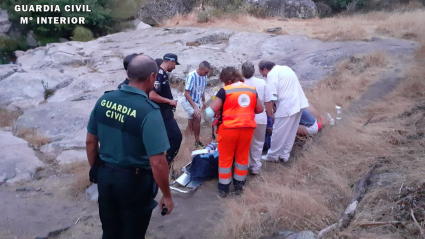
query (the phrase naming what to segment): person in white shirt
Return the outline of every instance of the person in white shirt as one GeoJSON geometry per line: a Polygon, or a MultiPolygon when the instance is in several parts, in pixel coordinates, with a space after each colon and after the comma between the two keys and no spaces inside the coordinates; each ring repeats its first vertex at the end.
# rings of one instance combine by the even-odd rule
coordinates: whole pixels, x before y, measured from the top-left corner
{"type": "Polygon", "coordinates": [[[266,82],[262,79],[257,78],[253,77],[255,70],[254,64],[250,62],[245,62],[242,66],[242,73],[244,77],[244,83],[251,86],[255,87],[258,95],[258,99],[262,102],[265,111],[259,114],[256,114],[255,119],[257,126],[254,132],[253,137],[251,142],[250,153],[250,161],[251,173],[255,175],[259,174],[261,171],[261,157],[266,133],[267,123],[267,118],[272,116],[272,93],[268,88],[266,82]]]}
{"type": "Polygon", "coordinates": [[[262,157],[263,160],[277,162],[281,161],[288,162],[290,155],[295,139],[302,112],[302,109],[307,108],[309,105],[306,97],[295,73],[292,69],[286,66],[281,66],[269,61],[264,61],[264,60],[259,63],[259,69],[263,77],[267,77],[267,84],[273,95],[276,105],[275,119],[273,127],[273,133],[271,139],[271,148],[269,149],[267,154],[262,157]]]}
{"type": "Polygon", "coordinates": [[[199,68],[189,73],[186,79],[184,95],[186,99],[182,102],[182,106],[188,115],[188,130],[194,133],[195,139],[195,147],[201,149],[205,146],[201,143],[200,138],[201,109],[201,99],[203,104],[203,109],[207,108],[206,107],[205,102],[205,97],[204,93],[208,80],[207,76],[211,68],[210,64],[206,61],[204,61],[199,64],[199,68]]]}

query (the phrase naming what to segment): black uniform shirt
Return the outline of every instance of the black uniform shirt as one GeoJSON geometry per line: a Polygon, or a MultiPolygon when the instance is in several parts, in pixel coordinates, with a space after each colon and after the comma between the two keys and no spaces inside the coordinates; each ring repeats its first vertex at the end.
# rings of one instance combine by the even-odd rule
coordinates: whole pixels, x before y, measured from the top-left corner
{"type": "MultiPolygon", "coordinates": [[[[159,66],[159,71],[157,77],[157,79],[154,84],[154,88],[153,90],[159,95],[162,97],[173,100],[173,98],[170,85],[169,83],[169,79],[167,73],[160,67],[159,66]]],[[[172,109],[172,106],[166,103],[157,103],[161,110],[162,111],[172,109]]]]}
{"type": "Polygon", "coordinates": [[[129,80],[127,77],[123,82],[119,84],[118,89],[122,89],[120,88],[124,85],[128,85],[129,84],[129,80]]]}

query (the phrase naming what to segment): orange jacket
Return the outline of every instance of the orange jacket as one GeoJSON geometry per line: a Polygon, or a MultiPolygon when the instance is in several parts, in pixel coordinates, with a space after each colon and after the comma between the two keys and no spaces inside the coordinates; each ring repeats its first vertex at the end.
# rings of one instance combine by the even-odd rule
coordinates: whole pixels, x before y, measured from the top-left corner
{"type": "Polygon", "coordinates": [[[226,97],[224,102],[222,116],[222,124],[224,128],[256,128],[257,125],[255,121],[255,112],[257,97],[257,93],[255,88],[242,83],[243,84],[225,86],[224,89],[226,93],[226,97]]]}

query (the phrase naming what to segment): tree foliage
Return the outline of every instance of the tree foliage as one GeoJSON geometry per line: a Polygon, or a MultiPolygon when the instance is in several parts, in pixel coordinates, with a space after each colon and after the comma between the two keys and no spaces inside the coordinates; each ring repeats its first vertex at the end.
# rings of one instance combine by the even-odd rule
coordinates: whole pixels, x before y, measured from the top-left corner
{"type": "MultiPolygon", "coordinates": [[[[315,0],[316,3],[319,2],[326,4],[330,6],[332,10],[337,11],[339,11],[345,9],[346,7],[347,6],[355,0],[315,0]]],[[[357,6],[361,7],[369,0],[357,0],[357,6]]]]}
{"type": "Polygon", "coordinates": [[[77,26],[73,24],[37,24],[36,20],[30,21],[28,25],[20,25],[20,17],[33,17],[34,20],[37,17],[85,17],[85,23],[83,27],[88,28],[95,36],[99,36],[111,33],[111,27],[115,24],[120,21],[137,17],[137,13],[143,1],[137,0],[3,0],[0,7],[7,10],[9,15],[9,20],[16,23],[27,30],[33,30],[36,35],[44,37],[61,37],[70,38],[73,34],[74,30],[77,26]],[[61,12],[15,12],[15,5],[59,5],[61,12]],[[88,5],[91,12],[66,12],[64,8],[67,5],[88,5]]]}
{"type": "Polygon", "coordinates": [[[72,40],[75,41],[80,41],[85,42],[89,41],[93,39],[93,33],[88,29],[81,26],[79,26],[74,29],[73,34],[72,40]]]}

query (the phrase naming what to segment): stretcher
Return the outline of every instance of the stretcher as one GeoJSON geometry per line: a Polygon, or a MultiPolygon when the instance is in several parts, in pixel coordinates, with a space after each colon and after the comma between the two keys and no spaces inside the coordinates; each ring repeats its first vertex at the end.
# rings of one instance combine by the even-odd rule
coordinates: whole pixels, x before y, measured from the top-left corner
{"type": "MultiPolygon", "coordinates": [[[[182,169],[182,175],[180,176],[174,181],[170,184],[170,189],[171,189],[178,192],[187,194],[196,191],[200,185],[201,186],[206,180],[192,180],[190,176],[189,170],[192,164],[192,162],[187,163],[182,169]]],[[[192,156],[199,154],[208,153],[208,150],[204,149],[202,150],[197,150],[192,152],[192,156]]]]}
{"type": "Polygon", "coordinates": [[[182,169],[183,174],[170,184],[170,189],[182,193],[189,193],[193,192],[197,190],[199,186],[200,186],[207,180],[192,180],[188,171],[192,163],[190,162],[184,167],[182,169]]]}

